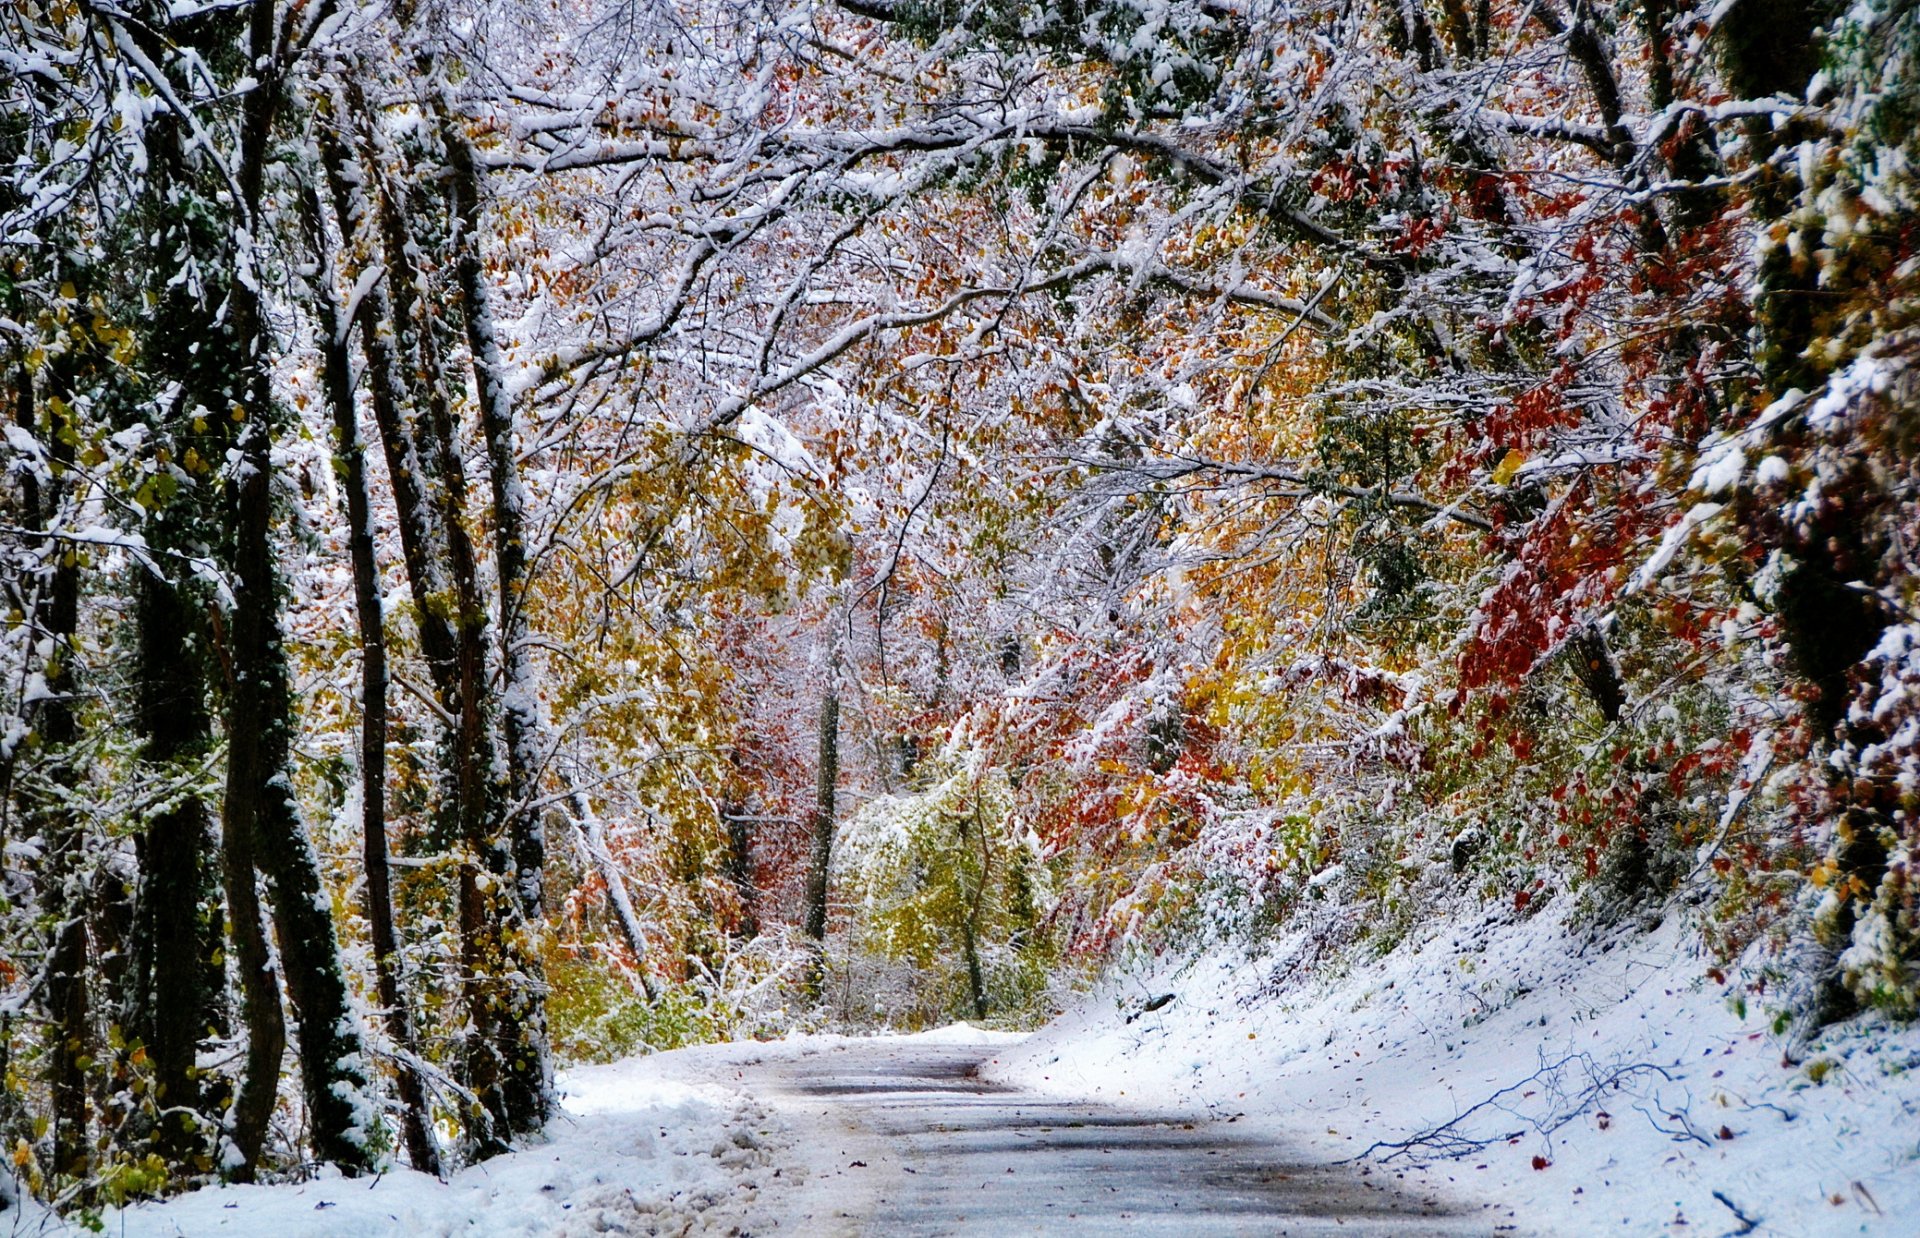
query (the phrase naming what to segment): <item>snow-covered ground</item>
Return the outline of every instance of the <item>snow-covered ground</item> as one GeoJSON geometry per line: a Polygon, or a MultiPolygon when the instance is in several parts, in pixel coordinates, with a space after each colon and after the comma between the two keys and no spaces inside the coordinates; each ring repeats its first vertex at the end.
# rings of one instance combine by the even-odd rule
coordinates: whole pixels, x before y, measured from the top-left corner
{"type": "MultiPolygon", "coordinates": [[[[959,1026],[917,1039],[977,1046],[989,1077],[1054,1095],[1210,1117],[1336,1161],[1372,1150],[1364,1169],[1487,1211],[1490,1232],[1550,1234],[1920,1235],[1920,1029],[1858,1019],[1789,1054],[1759,1009],[1738,1013],[1676,923],[1646,933],[1624,929],[1585,945],[1552,907],[1530,919],[1437,927],[1426,940],[1334,975],[1288,964],[1306,953],[1304,938],[1282,939],[1257,956],[1234,948],[1113,978],[1047,1029],[1025,1040],[959,1026]]],[[[882,1162],[887,1149],[828,1100],[753,1093],[755,1078],[828,1067],[851,1047],[847,1038],[820,1036],[699,1048],[565,1074],[566,1111],[547,1142],[439,1180],[403,1171],[377,1178],[207,1190],[106,1216],[106,1232],[138,1238],[241,1234],[296,1238],[831,1232],[831,1217],[867,1215],[876,1179],[846,1166],[882,1162]]],[[[13,1233],[72,1232],[13,1211],[13,1233]]]]}
{"type": "MultiPolygon", "coordinates": [[[[446,1182],[402,1169],[369,1180],[324,1176],[304,1183],[214,1188],[106,1213],[104,1230],[117,1238],[195,1238],[240,1235],[279,1238],[451,1238],[461,1236],[565,1238],[600,1234],[675,1235],[733,1232],[754,1215],[763,1186],[779,1186],[782,1206],[816,1208],[853,1185],[837,1181],[846,1158],[831,1136],[860,1134],[833,1130],[812,1114],[771,1109],[741,1084],[745,1068],[772,1058],[804,1059],[829,1054],[850,1042],[838,1036],[800,1036],[777,1042],[715,1045],[567,1071],[559,1079],[565,1110],[544,1142],[459,1172],[446,1182]]],[[[0,1233],[65,1238],[85,1232],[33,1208],[0,1213],[0,1233]]],[[[958,1025],[912,1038],[922,1043],[979,1045],[982,1056],[1019,1038],[958,1025]]]]}
{"type": "Polygon", "coordinates": [[[1375,1145],[1439,1132],[1407,1153],[1376,1147],[1369,1165],[1492,1206],[1510,1227],[1546,1234],[1920,1235],[1920,1028],[1857,1019],[1789,1057],[1758,1008],[1739,1015],[1676,922],[1649,933],[1623,930],[1583,947],[1555,908],[1515,924],[1501,915],[1465,930],[1455,926],[1338,976],[1296,974],[1286,965],[1307,943],[1284,939],[1258,957],[1234,948],[1113,979],[1042,1033],[998,1053],[986,1076],[1055,1093],[1172,1106],[1265,1127],[1340,1159],[1375,1145]],[[1169,992],[1175,999],[1154,1012],[1142,1007],[1169,992]]]}
{"type": "Polygon", "coordinates": [[[675,1234],[696,1232],[703,1214],[718,1203],[751,1196],[773,1159],[768,1144],[775,1127],[766,1113],[742,1092],[714,1082],[687,1079],[660,1068],[676,1054],[572,1071],[561,1076],[567,1114],[554,1123],[548,1141],[467,1169],[445,1182],[406,1169],[359,1181],[326,1176],[306,1183],[204,1189],[158,1204],[143,1204],[106,1215],[105,1233],[133,1238],[197,1238],[229,1234],[289,1238],[437,1238],[458,1235],[558,1237],[610,1234],[675,1234]]]}

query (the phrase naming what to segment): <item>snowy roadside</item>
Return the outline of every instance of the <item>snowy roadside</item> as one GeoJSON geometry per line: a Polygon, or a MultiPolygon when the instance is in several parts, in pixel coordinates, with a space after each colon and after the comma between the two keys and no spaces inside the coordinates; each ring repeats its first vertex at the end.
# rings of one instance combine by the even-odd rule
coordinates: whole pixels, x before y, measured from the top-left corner
{"type": "MultiPolygon", "coordinates": [[[[735,1088],[668,1077],[658,1066],[664,1056],[568,1071],[561,1078],[566,1114],[554,1122],[547,1141],[461,1171],[444,1182],[405,1169],[358,1181],[330,1176],[303,1183],[205,1188],[164,1202],[142,1204],[105,1215],[105,1233],[133,1238],[198,1238],[202,1235],[272,1235],[279,1238],[448,1238],[454,1235],[537,1235],[554,1238],[614,1233],[674,1235],[701,1232],[701,1215],[721,1202],[751,1195],[770,1164],[777,1127],[757,1104],[735,1088]]],[[[78,1234],[80,1230],[63,1227],[45,1233],[78,1234]]]]}
{"type": "Polygon", "coordinates": [[[1284,938],[1258,958],[1230,949],[1108,982],[1060,1020],[995,1057],[987,1077],[1059,1094],[1174,1107],[1255,1126],[1336,1159],[1438,1130],[1414,1155],[1378,1148],[1370,1168],[1482,1202],[1498,1226],[1557,1234],[1913,1234],[1920,1200],[1920,1029],[1864,1020],[1833,1029],[1792,1065],[1758,1009],[1741,1017],[1707,980],[1689,934],[1672,922],[1649,934],[1624,932],[1581,950],[1555,908],[1525,921],[1452,925],[1335,978],[1293,978],[1282,961],[1307,943],[1284,938]],[[1437,1140],[1451,1136],[1461,1157],[1440,1158],[1437,1140]],[[1143,1007],[1169,992],[1175,998],[1153,1012],[1143,1007]]]}
{"type": "MultiPolygon", "coordinates": [[[[751,1096],[741,1084],[751,1067],[773,1060],[828,1055],[854,1041],[838,1036],[802,1036],[776,1042],[714,1045],[566,1071],[559,1079],[565,1110],[544,1142],[459,1172],[444,1182],[405,1169],[358,1181],[331,1175],[303,1183],[210,1188],[105,1214],[103,1231],[118,1238],[199,1238],[203,1235],[271,1235],[275,1238],[453,1238],[457,1235],[539,1236],[724,1234],[751,1231],[766,1192],[783,1214],[828,1216],[843,1208],[859,1216],[871,1178],[843,1174],[850,1159],[885,1159],[865,1142],[874,1137],[784,1098],[751,1096]]],[[[36,1209],[0,1214],[0,1233],[65,1238],[87,1232],[36,1209]]],[[[1015,1039],[958,1025],[916,1038],[929,1042],[1004,1046],[1015,1039]]]]}

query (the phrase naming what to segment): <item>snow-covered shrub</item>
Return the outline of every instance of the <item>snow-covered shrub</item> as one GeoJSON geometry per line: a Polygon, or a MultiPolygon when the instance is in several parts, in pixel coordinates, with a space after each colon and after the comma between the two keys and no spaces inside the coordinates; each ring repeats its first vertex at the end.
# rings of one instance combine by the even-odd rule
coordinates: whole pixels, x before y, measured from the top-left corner
{"type": "Polygon", "coordinates": [[[1905,1019],[1920,1015],[1920,889],[1914,877],[1915,855],[1904,848],[1893,856],[1874,896],[1852,929],[1850,946],[1838,958],[1846,986],[1863,1005],[1879,1008],[1905,1019]]]}
{"type": "Polygon", "coordinates": [[[699,1044],[786,1034],[796,1024],[789,1012],[800,1008],[800,979],[808,954],[797,933],[786,929],[736,943],[716,965],[691,958],[684,979],[655,985],[650,997],[597,953],[555,945],[547,956],[551,1025],[555,1057],[562,1064],[609,1062],[635,1053],[663,1051],[699,1044]]]}
{"type": "Polygon", "coordinates": [[[952,749],[937,762],[924,791],[875,798],[840,828],[835,851],[835,882],[850,909],[849,948],[920,969],[924,982],[956,992],[950,1013],[970,1018],[1025,1009],[1047,977],[1037,928],[1051,898],[1048,872],[1036,841],[1013,814],[1014,797],[1004,772],[988,765],[980,752],[952,749]]]}

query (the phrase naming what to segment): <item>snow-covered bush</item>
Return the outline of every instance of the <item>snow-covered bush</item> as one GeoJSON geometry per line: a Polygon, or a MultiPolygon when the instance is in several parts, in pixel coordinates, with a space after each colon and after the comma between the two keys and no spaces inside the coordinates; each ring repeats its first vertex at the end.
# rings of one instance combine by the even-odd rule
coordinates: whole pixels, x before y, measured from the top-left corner
{"type": "Polygon", "coordinates": [[[919,969],[926,983],[950,994],[949,1013],[970,1018],[1024,1015],[1047,978],[1047,948],[1038,931],[1051,897],[1049,875],[1037,842],[1014,815],[1014,797],[1004,772],[988,765],[981,750],[956,745],[930,764],[923,791],[876,797],[840,828],[835,857],[836,883],[849,908],[849,951],[866,952],[919,969]]]}

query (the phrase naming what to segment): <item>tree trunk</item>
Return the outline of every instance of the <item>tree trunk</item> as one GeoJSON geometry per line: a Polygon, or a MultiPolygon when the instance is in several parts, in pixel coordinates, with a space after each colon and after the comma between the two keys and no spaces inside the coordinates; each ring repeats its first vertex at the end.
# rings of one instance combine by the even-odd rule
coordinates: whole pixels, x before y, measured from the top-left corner
{"type": "MultiPolygon", "coordinates": [[[[79,567],[73,551],[54,541],[46,546],[51,561],[34,619],[35,636],[50,647],[41,665],[46,694],[33,708],[33,724],[40,741],[47,784],[32,797],[32,829],[46,851],[43,911],[50,923],[45,980],[47,1023],[46,1070],[52,1105],[53,1170],[58,1176],[86,1178],[89,1162],[87,1079],[83,1063],[92,1047],[87,986],[88,962],[83,838],[68,797],[74,782],[71,750],[80,733],[73,706],[75,637],[78,617],[79,567]]],[[[30,522],[44,533],[56,528],[73,462],[73,430],[50,400],[45,440],[53,467],[48,487],[29,486],[30,522]]],[[[25,384],[20,415],[37,432],[30,382],[25,384]]]]}
{"type": "Polygon", "coordinates": [[[532,805],[539,762],[537,694],[529,658],[531,643],[527,606],[524,492],[518,476],[511,404],[491,311],[491,294],[481,254],[482,173],[468,138],[440,100],[440,130],[450,161],[457,279],[489,468],[498,599],[500,662],[506,686],[500,702],[507,763],[505,823],[521,929],[512,962],[524,978],[511,989],[517,1003],[503,1037],[510,1130],[527,1133],[543,1127],[553,1107],[552,1074],[543,1000],[544,980],[534,935],[544,920],[545,839],[541,815],[532,805]]]}
{"type": "MultiPolygon", "coordinates": [[[[163,1155],[182,1159],[204,1146],[204,1134],[185,1114],[201,1109],[205,1093],[196,1061],[200,1041],[210,1028],[224,1021],[225,969],[217,960],[220,937],[220,883],[208,859],[216,847],[208,805],[200,795],[187,792],[149,819],[135,841],[140,871],[129,943],[124,1021],[132,1040],[148,1052],[158,1100],[172,1112],[159,1120],[152,1134],[163,1155]]],[[[147,779],[156,783],[183,777],[212,744],[202,632],[178,584],[142,570],[136,584],[136,731],[142,741],[140,760],[147,779]]],[[[150,537],[149,545],[166,546],[165,538],[150,537]]]]}
{"type": "Polygon", "coordinates": [[[241,441],[242,472],[229,489],[235,535],[233,643],[235,682],[228,718],[229,761],[224,826],[268,878],[288,994],[299,1017],[300,1060],[315,1154],[352,1174],[372,1167],[362,1115],[366,1079],[364,1053],[352,1012],[317,857],[300,821],[290,779],[293,703],[279,620],[278,589],[271,538],[270,439],[262,406],[254,411],[241,441]]]}
{"type": "Polygon", "coordinates": [[[984,984],[983,973],[977,942],[977,931],[973,918],[969,917],[963,924],[963,950],[968,973],[969,988],[975,1019],[984,1019],[988,1013],[988,1002],[984,984]]]}
{"type": "MultiPolygon", "coordinates": [[[[135,1042],[147,1050],[158,1093],[168,1107],[196,1110],[207,1100],[195,1066],[199,1044],[225,1001],[226,977],[219,963],[222,876],[213,863],[215,836],[211,807],[195,782],[215,743],[210,698],[215,642],[206,620],[215,613],[170,557],[170,552],[204,553],[209,526],[218,523],[217,499],[197,485],[151,515],[143,532],[154,553],[152,565],[134,569],[136,725],[142,776],[154,784],[182,787],[148,820],[135,842],[141,870],[133,921],[124,1020],[135,1042]]],[[[203,324],[213,315],[188,288],[170,285],[154,314],[154,330],[144,344],[147,363],[185,388],[171,415],[175,436],[212,460],[229,446],[226,422],[210,418],[205,434],[189,434],[179,423],[193,404],[225,404],[223,382],[207,332],[187,324],[203,324]]],[[[151,143],[156,170],[155,199],[162,202],[190,193],[194,175],[183,134],[167,123],[151,143]]],[[[209,241],[191,218],[173,217],[160,232],[149,259],[205,248],[209,241]]],[[[178,1116],[163,1118],[151,1134],[162,1150],[184,1156],[201,1143],[178,1116]]],[[[251,875],[243,901],[252,903],[251,875]]],[[[271,1012],[279,1018],[277,994],[271,1012]]]]}
{"type": "MultiPolygon", "coordinates": [[[[317,269],[315,295],[323,352],[325,389],[333,417],[335,464],[344,498],[358,631],[361,643],[361,728],[359,753],[362,819],[363,903],[371,940],[377,996],[386,1033],[405,1059],[418,1057],[410,1007],[401,989],[398,967],[399,944],[393,916],[385,812],[388,671],[383,609],[362,438],[357,415],[348,337],[354,324],[343,321],[336,301],[334,270],[317,194],[309,187],[303,198],[305,220],[317,269]]],[[[431,1134],[423,1081],[410,1059],[396,1071],[403,1141],[412,1167],[438,1176],[442,1168],[431,1134]]]]}
{"type": "MultiPolygon", "coordinates": [[[[968,899],[967,911],[962,923],[962,946],[968,973],[969,988],[975,1019],[984,1019],[989,1010],[978,943],[978,934],[988,883],[991,878],[991,853],[985,829],[976,808],[971,816],[960,821],[960,834],[963,850],[970,840],[967,825],[971,821],[973,838],[979,842],[982,860],[982,866],[968,899]]],[[[959,871],[965,874],[964,862],[959,871]]]]}
{"type": "Polygon", "coordinates": [[[461,853],[457,885],[462,1004],[468,1018],[461,1064],[465,1083],[481,1101],[469,1138],[477,1156],[504,1151],[508,1135],[540,1126],[550,1089],[537,969],[525,964],[513,860],[501,837],[501,789],[496,783],[492,696],[486,657],[487,618],[465,519],[465,476],[446,392],[458,386],[444,367],[415,261],[420,249],[400,187],[387,185],[382,175],[399,160],[384,147],[357,82],[349,76],[332,105],[338,122],[359,126],[362,164],[354,170],[336,134],[322,125],[322,155],[342,225],[374,231],[388,271],[367,297],[374,324],[361,335],[369,364],[375,418],[394,484],[409,582],[416,606],[421,642],[447,724],[445,779],[435,817],[435,833],[461,853]]]}
{"type": "Polygon", "coordinates": [[[809,988],[817,995],[824,977],[824,945],[828,914],[829,881],[835,825],[838,763],[839,702],[833,677],[837,672],[837,660],[831,665],[819,719],[816,800],[813,818],[813,833],[806,899],[805,932],[814,942],[815,957],[810,971],[809,988]]]}
{"type": "Polygon", "coordinates": [[[315,130],[334,208],[346,245],[382,256],[386,273],[367,290],[362,306],[361,348],[367,363],[371,404],[395,502],[404,564],[417,615],[420,643],[443,706],[452,707],[456,640],[450,611],[453,595],[437,508],[430,500],[419,435],[410,414],[411,396],[406,376],[411,366],[412,317],[416,296],[404,216],[380,195],[367,193],[378,148],[371,135],[363,135],[363,156],[357,164],[342,133],[343,126],[367,122],[367,104],[352,78],[324,103],[332,119],[322,116],[315,130]]]}
{"type": "Polygon", "coordinates": [[[237,1181],[252,1181],[278,1094],[279,1075],[286,1049],[286,1030],[277,975],[274,970],[257,891],[252,831],[237,831],[230,819],[223,830],[222,853],[229,929],[241,994],[241,1018],[247,1034],[246,1066],[229,1115],[230,1135],[239,1159],[230,1176],[237,1181]]]}
{"type": "MultiPolygon", "coordinates": [[[[299,1051],[314,1154],[352,1175],[372,1167],[372,1154],[364,1121],[367,1081],[364,1053],[351,1005],[317,857],[300,819],[290,778],[294,723],[290,675],[283,641],[272,523],[272,394],[264,356],[267,342],[256,277],[240,276],[229,286],[224,327],[231,335],[240,428],[237,468],[226,484],[233,599],[225,828],[243,855],[246,850],[268,880],[287,993],[299,1018],[299,1051]]],[[[237,163],[242,219],[257,236],[269,139],[283,90],[276,46],[278,5],[262,3],[249,15],[250,53],[263,78],[245,98],[237,163]]],[[[238,262],[251,269],[255,257],[243,243],[238,262]]],[[[229,886],[245,884],[241,873],[232,872],[229,886]]]]}

